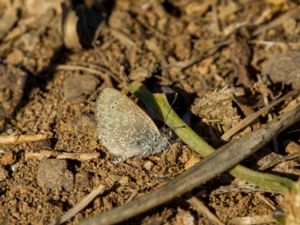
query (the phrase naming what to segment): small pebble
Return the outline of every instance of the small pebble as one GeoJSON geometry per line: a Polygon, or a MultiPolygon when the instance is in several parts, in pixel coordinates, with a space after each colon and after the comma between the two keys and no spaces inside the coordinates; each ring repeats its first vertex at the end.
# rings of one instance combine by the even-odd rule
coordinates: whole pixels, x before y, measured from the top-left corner
{"type": "Polygon", "coordinates": [[[0,164],[4,166],[10,165],[14,163],[15,162],[15,158],[13,153],[11,152],[6,152],[2,154],[1,153],[0,160],[0,164]]]}
{"type": "Polygon", "coordinates": [[[189,211],[185,211],[185,210],[179,208],[178,211],[178,212],[176,216],[176,221],[177,223],[175,224],[188,225],[192,225],[196,224],[195,222],[195,218],[189,211]]]}
{"type": "Polygon", "coordinates": [[[152,169],[154,165],[155,164],[151,161],[147,161],[143,166],[144,169],[148,171],[152,170],[152,169]]]}
{"type": "Polygon", "coordinates": [[[96,88],[99,83],[99,81],[95,76],[87,74],[82,75],[78,74],[73,74],[75,75],[66,78],[63,83],[63,88],[64,98],[72,102],[77,102],[81,101],[85,99],[87,95],[91,94],[96,88]]]}
{"type": "Polygon", "coordinates": [[[288,143],[285,148],[285,152],[289,154],[295,154],[300,153],[300,148],[299,144],[295,143],[297,142],[292,141],[288,143]]]}
{"type": "Polygon", "coordinates": [[[3,181],[7,179],[8,175],[8,173],[4,167],[0,166],[0,181],[3,181]]]}
{"type": "Polygon", "coordinates": [[[63,190],[67,191],[71,191],[74,187],[74,177],[71,171],[67,170],[67,164],[66,160],[52,159],[44,159],[40,162],[37,174],[37,182],[40,187],[45,190],[46,189],[50,189],[51,191],[55,191],[59,192],[63,190]]]}
{"type": "Polygon", "coordinates": [[[122,178],[120,177],[122,176],[114,174],[110,174],[108,177],[108,179],[112,181],[113,182],[120,182],[118,181],[122,178]]]}
{"type": "Polygon", "coordinates": [[[184,167],[185,170],[187,170],[195,165],[200,161],[199,157],[193,154],[188,160],[185,164],[184,167]]]}
{"type": "Polygon", "coordinates": [[[130,180],[131,179],[127,176],[122,176],[120,180],[119,179],[119,183],[123,186],[128,184],[130,180]]]}

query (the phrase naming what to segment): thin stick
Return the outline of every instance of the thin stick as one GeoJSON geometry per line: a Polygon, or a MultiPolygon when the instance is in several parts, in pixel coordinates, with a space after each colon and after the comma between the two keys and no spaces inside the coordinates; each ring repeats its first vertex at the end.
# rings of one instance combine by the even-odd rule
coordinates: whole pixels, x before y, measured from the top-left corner
{"type": "Polygon", "coordinates": [[[41,150],[37,152],[25,152],[25,159],[36,159],[40,160],[44,158],[54,157],[58,159],[69,159],[81,161],[85,161],[99,158],[100,154],[101,153],[95,152],[91,153],[85,152],[87,153],[75,153],[63,152],[52,150],[41,150]]]}
{"type": "Polygon", "coordinates": [[[273,28],[282,24],[283,24],[283,22],[290,18],[298,18],[299,14],[300,7],[297,7],[293,9],[289,11],[288,11],[282,15],[281,15],[277,18],[274,19],[270,22],[265,25],[259,26],[260,27],[253,32],[253,36],[257,36],[265,32],[269,29],[273,28]]]}
{"type": "Polygon", "coordinates": [[[216,33],[219,34],[221,33],[221,27],[218,15],[217,2],[218,1],[214,1],[213,5],[212,3],[213,18],[216,29],[216,33]]]}
{"type": "Polygon", "coordinates": [[[61,224],[65,222],[71,218],[75,215],[80,211],[86,207],[93,199],[99,195],[104,193],[106,189],[106,187],[102,184],[99,185],[99,186],[86,196],[79,202],[73,207],[65,213],[62,216],[57,223],[57,224],[61,224]]]}
{"type": "Polygon", "coordinates": [[[262,215],[260,216],[256,216],[238,217],[233,218],[230,220],[230,224],[246,225],[259,224],[272,224],[270,223],[279,224],[277,223],[278,221],[272,216],[274,215],[262,215]]]}
{"type": "Polygon", "coordinates": [[[112,78],[118,82],[120,82],[120,79],[112,72],[108,69],[104,67],[99,66],[98,69],[98,70],[91,68],[86,67],[77,65],[68,65],[60,64],[55,67],[56,70],[63,70],[68,71],[66,70],[73,71],[82,71],[90,73],[96,75],[100,77],[104,80],[106,81],[107,80],[107,76],[104,74],[102,73],[105,72],[106,72],[110,74],[112,78]],[[102,72],[99,71],[104,71],[102,72]]]}
{"type": "Polygon", "coordinates": [[[270,104],[260,109],[256,112],[248,116],[242,120],[237,124],[226,132],[221,136],[221,139],[225,140],[229,140],[231,137],[241,130],[249,125],[254,121],[260,116],[266,113],[270,110],[275,106],[277,105],[288,98],[297,92],[293,91],[285,95],[274,101],[270,104]]]}
{"type": "Polygon", "coordinates": [[[233,41],[229,40],[230,41],[225,40],[225,41],[218,43],[213,47],[202,54],[191,59],[186,61],[180,61],[173,64],[167,65],[162,68],[164,69],[168,69],[173,67],[178,68],[179,68],[182,70],[184,70],[195,64],[200,62],[209,56],[215,53],[221,49],[222,48],[230,44],[233,41]]]}
{"type": "Polygon", "coordinates": [[[47,136],[46,135],[42,135],[39,134],[35,135],[1,135],[0,138],[0,144],[19,144],[23,143],[32,142],[43,140],[47,138],[47,136]]]}
{"type": "Polygon", "coordinates": [[[186,201],[198,212],[198,213],[203,215],[207,217],[213,224],[218,225],[224,225],[224,223],[223,223],[208,209],[200,200],[195,197],[192,197],[186,201]]]}
{"type": "Polygon", "coordinates": [[[110,28],[110,31],[113,36],[118,39],[121,43],[125,45],[129,48],[135,48],[137,47],[135,41],[130,38],[129,35],[126,34],[120,30],[114,28],[110,28]]]}

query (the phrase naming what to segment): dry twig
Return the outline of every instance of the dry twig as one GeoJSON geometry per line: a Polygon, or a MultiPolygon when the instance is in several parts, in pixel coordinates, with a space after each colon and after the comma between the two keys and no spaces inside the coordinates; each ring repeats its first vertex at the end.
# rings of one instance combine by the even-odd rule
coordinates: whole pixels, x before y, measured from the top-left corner
{"type": "Polygon", "coordinates": [[[0,21],[0,40],[2,40],[14,26],[18,19],[18,12],[20,8],[17,3],[11,3],[10,1],[6,1],[8,2],[7,7],[0,21]]]}
{"type": "Polygon", "coordinates": [[[53,150],[41,150],[37,152],[25,152],[25,159],[37,159],[42,160],[40,159],[52,157],[59,159],[68,159],[81,161],[85,161],[99,158],[100,154],[101,153],[96,152],[92,153],[74,153],[64,152],[60,152],[53,150]]]}
{"type": "Polygon", "coordinates": [[[191,197],[191,198],[186,201],[198,212],[198,213],[203,215],[207,217],[213,224],[218,225],[224,225],[224,223],[223,223],[211,212],[210,211],[200,200],[195,197],[191,197]]]}
{"type": "Polygon", "coordinates": [[[289,93],[283,96],[271,103],[272,104],[267,105],[256,112],[248,116],[242,120],[237,124],[222,135],[221,138],[224,140],[228,140],[234,135],[238,132],[246,127],[256,120],[258,117],[266,113],[270,110],[275,106],[287,99],[289,97],[296,93],[297,92],[289,92],[289,93]]]}
{"type": "Polygon", "coordinates": [[[271,21],[265,25],[261,26],[252,33],[254,34],[252,35],[257,36],[265,32],[269,29],[273,28],[280,25],[289,18],[299,18],[299,12],[300,8],[298,7],[296,7],[296,8],[287,12],[275,19],[271,21]]]}
{"type": "Polygon", "coordinates": [[[93,199],[99,195],[103,194],[105,192],[106,188],[103,184],[100,184],[99,186],[86,196],[78,203],[73,207],[61,216],[61,217],[57,223],[57,224],[61,224],[65,222],[74,216],[80,211],[86,207],[93,199]]]}
{"type": "Polygon", "coordinates": [[[29,142],[33,142],[43,140],[47,138],[47,136],[45,135],[1,135],[0,138],[0,144],[19,144],[29,142]]]}
{"type": "Polygon", "coordinates": [[[200,62],[209,56],[215,53],[221,49],[222,48],[230,44],[232,41],[228,40],[230,41],[225,40],[227,41],[224,41],[215,45],[214,47],[210,49],[206,52],[196,57],[189,60],[176,62],[176,63],[165,66],[163,69],[168,69],[173,67],[178,68],[182,70],[184,70],[195,64],[200,62]]]}
{"type": "Polygon", "coordinates": [[[254,216],[240,217],[236,217],[230,220],[230,224],[246,225],[259,224],[263,224],[276,223],[276,221],[273,217],[272,215],[262,215],[260,216],[254,216]]]}
{"type": "Polygon", "coordinates": [[[121,82],[119,78],[107,68],[99,66],[97,69],[90,68],[82,66],[76,65],[64,65],[62,64],[55,67],[56,70],[75,71],[82,71],[90,73],[96,75],[100,77],[109,85],[111,85],[111,82],[107,75],[104,73],[109,73],[109,74],[113,79],[119,83],[121,82]],[[101,71],[103,72],[100,72],[101,71]]]}

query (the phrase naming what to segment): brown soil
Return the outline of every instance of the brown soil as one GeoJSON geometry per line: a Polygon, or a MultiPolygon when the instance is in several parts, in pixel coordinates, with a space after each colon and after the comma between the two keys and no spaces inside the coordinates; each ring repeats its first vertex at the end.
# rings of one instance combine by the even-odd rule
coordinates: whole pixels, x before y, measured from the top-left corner
{"type": "MultiPolygon", "coordinates": [[[[95,104],[97,96],[103,87],[113,87],[126,92],[126,85],[133,81],[141,81],[152,91],[168,91],[179,94],[173,108],[189,122],[193,129],[216,148],[223,144],[222,135],[242,119],[272,101],[278,96],[299,86],[299,72],[295,72],[299,66],[299,53],[286,53],[300,48],[300,37],[299,11],[296,1],[245,1],[226,1],[160,0],[74,1],[73,6],[65,6],[63,13],[76,11],[80,21],[81,33],[74,34],[64,27],[74,28],[74,20],[62,19],[62,10],[57,1],[20,0],[11,5],[5,0],[1,2],[0,39],[0,129],[1,135],[42,134],[48,136],[46,140],[16,144],[0,145],[0,213],[2,224],[51,224],[100,184],[104,184],[107,190],[66,223],[75,224],[82,219],[121,205],[160,187],[184,170],[195,160],[195,153],[178,140],[172,140],[170,148],[160,154],[140,158],[136,157],[117,164],[112,162],[113,156],[102,146],[97,138],[95,116],[95,104]],[[58,153],[79,153],[72,159],[57,159],[58,153]],[[97,153],[96,158],[85,160],[79,157],[80,153],[97,153]],[[53,151],[57,155],[45,156],[53,151]]],[[[203,202],[207,208],[225,224],[230,224],[233,218],[271,215],[280,201],[280,195],[256,188],[245,188],[244,182],[225,174],[189,193],[203,202]]],[[[297,158],[292,161],[283,161],[271,167],[266,166],[286,154],[299,154],[299,131],[294,131],[292,136],[286,132],[257,154],[245,162],[248,167],[258,169],[264,166],[269,173],[275,172],[294,179],[300,174],[297,168],[297,158]]],[[[130,220],[125,224],[213,224],[210,219],[200,213],[183,197],[130,220]]],[[[237,138],[256,129],[286,108],[286,103],[278,106],[266,116],[262,117],[231,138],[237,138]]]]}

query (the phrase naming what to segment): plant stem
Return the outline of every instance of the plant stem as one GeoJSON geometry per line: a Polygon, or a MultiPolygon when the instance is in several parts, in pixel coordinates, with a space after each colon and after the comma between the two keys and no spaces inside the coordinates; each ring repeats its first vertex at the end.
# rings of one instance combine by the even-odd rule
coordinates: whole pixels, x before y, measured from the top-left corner
{"type": "MultiPolygon", "coordinates": [[[[213,153],[216,150],[206,142],[200,137],[180,119],[176,113],[171,107],[166,99],[164,95],[158,94],[154,95],[144,86],[140,83],[132,83],[129,87],[129,91],[141,100],[149,109],[153,109],[164,121],[178,136],[185,144],[189,145],[192,150],[196,151],[199,155],[203,157],[207,157],[213,153]]],[[[294,181],[286,178],[270,174],[255,171],[240,165],[237,165],[232,169],[228,172],[233,176],[258,186],[272,190],[276,192],[284,193],[289,190],[293,189],[295,185],[294,181]]],[[[240,153],[237,154],[243,154],[243,149],[240,149],[240,153]]],[[[224,147],[227,145],[232,144],[230,143],[224,145],[224,147]]],[[[259,147],[254,150],[256,151],[259,147]]],[[[241,160],[244,158],[246,157],[242,157],[241,160]]],[[[219,148],[222,149],[223,147],[219,148]]]]}

